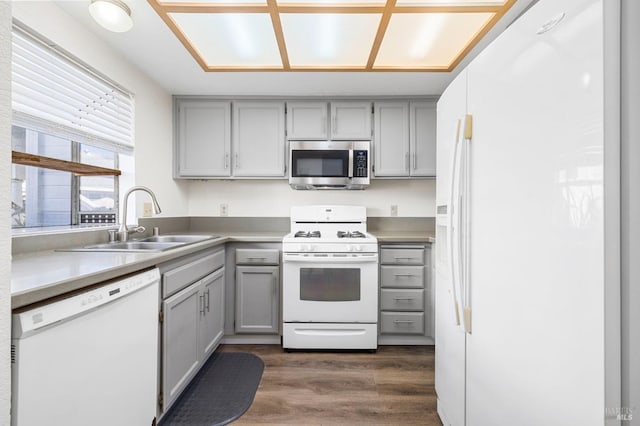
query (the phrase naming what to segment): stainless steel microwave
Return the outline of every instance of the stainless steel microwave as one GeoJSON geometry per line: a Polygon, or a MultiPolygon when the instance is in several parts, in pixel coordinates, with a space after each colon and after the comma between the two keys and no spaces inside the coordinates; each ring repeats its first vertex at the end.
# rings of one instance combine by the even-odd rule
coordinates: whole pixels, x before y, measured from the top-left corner
{"type": "Polygon", "coordinates": [[[289,167],[290,172],[289,183],[295,189],[363,189],[370,184],[370,141],[290,141],[289,167]]]}

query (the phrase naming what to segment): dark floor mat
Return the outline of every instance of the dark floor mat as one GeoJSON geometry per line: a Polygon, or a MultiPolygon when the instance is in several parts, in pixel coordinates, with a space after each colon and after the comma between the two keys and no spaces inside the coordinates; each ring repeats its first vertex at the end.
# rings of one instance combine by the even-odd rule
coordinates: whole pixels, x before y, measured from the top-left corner
{"type": "Polygon", "coordinates": [[[161,426],[204,426],[225,425],[235,420],[245,413],[251,405],[262,376],[264,364],[260,358],[250,353],[216,352],[210,358],[159,424],[161,426]]]}

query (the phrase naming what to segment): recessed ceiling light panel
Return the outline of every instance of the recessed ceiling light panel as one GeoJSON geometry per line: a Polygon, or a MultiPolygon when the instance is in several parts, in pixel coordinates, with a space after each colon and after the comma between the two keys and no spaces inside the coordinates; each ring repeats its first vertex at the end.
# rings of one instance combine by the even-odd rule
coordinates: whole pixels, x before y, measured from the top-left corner
{"type": "Polygon", "coordinates": [[[292,14],[286,13],[281,15],[283,33],[286,41],[289,60],[292,67],[365,67],[375,38],[382,14],[292,14]]]}
{"type": "Polygon", "coordinates": [[[170,13],[170,17],[174,20],[179,30],[185,35],[202,59],[211,67],[282,67],[282,61],[274,33],[270,15],[265,13],[225,13],[221,14],[211,13],[170,13]]]}
{"type": "Polygon", "coordinates": [[[335,5],[352,6],[356,5],[360,6],[365,5],[384,6],[387,1],[385,0],[277,0],[278,5],[289,5],[294,4],[299,5],[312,6],[335,5]]]}
{"type": "Polygon", "coordinates": [[[390,21],[375,62],[373,67],[396,68],[438,68],[447,69],[491,19],[494,13],[430,13],[416,14],[402,13],[393,15],[390,21]]]}
{"type": "Polygon", "coordinates": [[[503,6],[506,2],[506,0],[397,0],[396,5],[397,6],[409,5],[414,6],[475,6],[503,6]]]}
{"type": "Polygon", "coordinates": [[[157,0],[157,3],[161,4],[165,4],[169,3],[174,4],[187,4],[191,6],[223,5],[266,5],[266,0],[157,0]]]}

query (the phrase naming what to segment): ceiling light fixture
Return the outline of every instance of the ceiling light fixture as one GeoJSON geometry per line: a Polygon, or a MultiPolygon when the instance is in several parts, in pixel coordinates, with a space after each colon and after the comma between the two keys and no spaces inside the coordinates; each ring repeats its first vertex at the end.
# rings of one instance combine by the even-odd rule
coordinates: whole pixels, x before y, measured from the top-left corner
{"type": "Polygon", "coordinates": [[[108,30],[114,32],[125,32],[131,29],[133,25],[133,21],[131,17],[131,10],[125,3],[120,0],[92,0],[89,6],[89,11],[94,20],[103,27],[108,30]]]}

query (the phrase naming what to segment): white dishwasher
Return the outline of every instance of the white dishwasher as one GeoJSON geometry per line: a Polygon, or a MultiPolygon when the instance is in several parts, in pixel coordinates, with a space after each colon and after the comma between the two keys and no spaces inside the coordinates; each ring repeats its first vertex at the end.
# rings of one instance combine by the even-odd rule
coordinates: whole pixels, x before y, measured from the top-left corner
{"type": "Polygon", "coordinates": [[[97,288],[12,315],[12,426],[24,426],[63,425],[68,426],[115,426],[149,426],[155,423],[157,394],[159,271],[155,269],[110,282],[97,288]]]}

